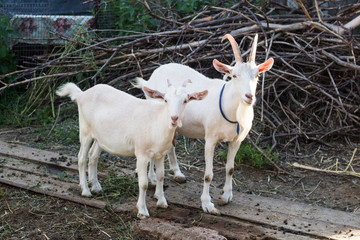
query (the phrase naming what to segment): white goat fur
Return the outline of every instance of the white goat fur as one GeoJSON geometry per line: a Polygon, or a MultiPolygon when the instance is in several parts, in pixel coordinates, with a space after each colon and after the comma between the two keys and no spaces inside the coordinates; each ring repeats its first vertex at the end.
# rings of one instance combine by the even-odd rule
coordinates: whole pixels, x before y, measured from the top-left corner
{"type": "Polygon", "coordinates": [[[91,196],[86,177],[86,168],[87,156],[89,155],[88,171],[89,181],[91,183],[93,192],[98,192],[102,189],[97,177],[97,164],[99,156],[102,150],[115,155],[128,156],[136,156],[137,160],[136,166],[139,186],[139,196],[137,204],[138,212],[138,217],[143,218],[149,216],[145,200],[148,185],[147,174],[147,167],[150,160],[155,162],[156,168],[156,178],[157,182],[155,196],[158,200],[156,205],[165,209],[168,205],[163,192],[164,166],[164,157],[171,145],[175,130],[178,125],[185,108],[186,103],[190,100],[200,100],[206,96],[207,92],[187,94],[184,86],[177,88],[170,86],[164,90],[165,94],[147,88],[143,89],[149,97],[166,100],[161,102],[139,99],[107,85],[99,84],[83,92],[74,83],[66,83],[56,93],[60,96],[68,96],[78,104],[79,120],[80,150],[78,156],[79,177],[83,196],[91,196]]]}
{"type": "MultiPolygon", "coordinates": [[[[226,167],[226,178],[221,197],[219,201],[219,205],[228,204],[232,199],[232,176],[234,168],[234,158],[242,142],[251,128],[254,115],[253,108],[255,101],[256,86],[258,81],[258,74],[269,70],[273,64],[272,58],[260,65],[255,65],[255,58],[257,43],[257,35],[255,36],[250,55],[250,61],[246,63],[242,62],[235,40],[229,35],[225,35],[223,39],[228,38],[232,46],[237,62],[233,67],[214,60],[213,64],[217,70],[230,76],[231,80],[226,83],[222,98],[222,102],[223,110],[227,118],[233,121],[236,120],[240,126],[240,133],[237,135],[237,125],[226,121],[220,112],[219,105],[219,98],[221,89],[225,83],[222,79],[211,79],[192,69],[190,67],[179,64],[172,63],[161,66],[155,70],[148,81],[143,83],[143,86],[149,87],[160,91],[165,89],[166,85],[164,81],[164,75],[175,85],[181,84],[182,79],[192,79],[192,84],[188,87],[193,91],[199,91],[203,89],[208,89],[209,93],[207,98],[202,101],[190,103],[185,110],[183,120],[182,118],[183,126],[176,130],[183,135],[190,138],[205,139],[205,157],[206,167],[205,171],[203,192],[201,198],[203,211],[215,214],[220,214],[211,201],[209,193],[209,189],[213,176],[213,156],[215,147],[218,142],[229,142],[226,167]]],[[[168,152],[170,168],[174,173],[175,180],[185,181],[185,177],[180,171],[173,146],[168,152]]],[[[156,181],[154,174],[153,164],[150,165],[149,178],[154,185],[156,181]]]]}

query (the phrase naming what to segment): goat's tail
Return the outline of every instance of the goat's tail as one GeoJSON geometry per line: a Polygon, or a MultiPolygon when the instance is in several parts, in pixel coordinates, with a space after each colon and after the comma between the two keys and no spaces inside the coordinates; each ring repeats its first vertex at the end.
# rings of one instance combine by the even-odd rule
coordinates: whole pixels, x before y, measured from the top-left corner
{"type": "Polygon", "coordinates": [[[74,101],[75,101],[79,94],[83,92],[82,91],[76,84],[72,83],[66,83],[58,88],[56,92],[57,95],[62,97],[69,96],[73,102],[74,101]]]}
{"type": "Polygon", "coordinates": [[[135,80],[130,83],[136,88],[143,89],[143,87],[147,85],[147,81],[142,78],[138,77],[134,79],[135,80]]]}

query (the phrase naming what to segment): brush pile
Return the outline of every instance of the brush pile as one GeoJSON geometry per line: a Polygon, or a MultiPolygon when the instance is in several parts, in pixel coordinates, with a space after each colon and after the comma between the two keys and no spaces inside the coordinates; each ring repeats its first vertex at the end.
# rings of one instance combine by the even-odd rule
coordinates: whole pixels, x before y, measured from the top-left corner
{"type": "Polygon", "coordinates": [[[261,7],[256,6],[247,1],[241,1],[229,8],[210,6],[195,14],[182,18],[176,18],[174,14],[150,7],[151,1],[142,2],[148,14],[159,21],[157,32],[135,33],[126,36],[100,37],[103,30],[94,30],[81,33],[75,38],[67,39],[76,49],[68,49],[61,54],[54,54],[45,60],[39,60],[36,67],[19,71],[16,81],[10,84],[0,83],[0,91],[10,87],[27,84],[49,85],[52,90],[61,82],[68,81],[70,77],[89,84],[106,83],[139,96],[141,93],[131,87],[130,82],[133,78],[141,76],[147,79],[156,68],[164,63],[175,62],[185,64],[212,78],[223,78],[212,66],[212,60],[216,59],[227,64],[233,64],[233,56],[231,48],[227,42],[221,43],[222,36],[229,33],[238,41],[242,56],[246,59],[255,33],[260,34],[256,60],[259,64],[272,56],[276,61],[271,71],[259,79],[256,109],[256,117],[251,137],[259,142],[266,141],[272,149],[293,146],[295,152],[302,141],[315,141],[326,145],[329,140],[345,139],[349,143],[355,139],[359,139],[360,119],[360,82],[358,74],[360,73],[360,39],[358,26],[360,17],[358,16],[360,4],[334,4],[329,1],[315,1],[315,6],[305,6],[301,0],[297,0],[297,8],[291,8],[272,1],[261,7]],[[78,78],[79,74],[84,77],[78,78]]]}

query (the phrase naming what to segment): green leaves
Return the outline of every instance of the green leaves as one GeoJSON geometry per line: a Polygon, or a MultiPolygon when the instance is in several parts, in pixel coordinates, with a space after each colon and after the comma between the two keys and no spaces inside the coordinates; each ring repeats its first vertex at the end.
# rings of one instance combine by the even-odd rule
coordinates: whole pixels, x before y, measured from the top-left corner
{"type": "MultiPolygon", "coordinates": [[[[9,35],[14,33],[13,29],[11,27],[9,18],[5,15],[0,15],[0,75],[2,75],[16,70],[16,63],[14,59],[14,54],[9,51],[9,35]]],[[[8,77],[7,80],[5,78],[5,82],[8,82],[12,80],[8,77]]]]}
{"type": "MultiPolygon", "coordinates": [[[[140,1],[134,0],[120,0],[116,1],[110,0],[104,0],[104,6],[100,15],[104,16],[109,15],[107,19],[111,19],[111,24],[115,25],[117,29],[128,31],[143,32],[150,30],[154,31],[161,27],[161,21],[155,17],[149,15],[148,11],[140,1]]],[[[148,0],[147,2],[151,8],[152,14],[175,20],[185,17],[192,14],[196,15],[200,11],[207,5],[216,5],[217,1],[215,0],[208,0],[204,1],[198,0],[179,0],[157,1],[148,0]]],[[[128,35],[133,33],[120,32],[121,35],[128,35]]]]}
{"type": "MultiPolygon", "coordinates": [[[[235,157],[235,162],[239,164],[241,163],[250,165],[256,168],[264,168],[269,167],[271,162],[260,152],[254,147],[251,145],[246,143],[241,145],[235,157]]],[[[272,160],[275,164],[279,162],[279,155],[278,153],[270,152],[270,148],[268,147],[264,152],[268,158],[272,160]]],[[[226,159],[227,155],[227,151],[223,151],[219,154],[222,158],[226,159]]]]}
{"type": "Polygon", "coordinates": [[[171,0],[170,2],[176,6],[176,8],[180,14],[185,15],[191,13],[195,13],[201,10],[204,6],[209,5],[215,6],[216,4],[216,0],[198,1],[200,0],[181,0],[183,1],[175,0],[171,0]]]}
{"type": "MultiPolygon", "coordinates": [[[[156,22],[152,21],[152,20],[148,14],[146,9],[140,1],[132,0],[121,0],[115,1],[109,0],[105,0],[105,7],[100,11],[102,11],[100,15],[111,15],[106,19],[111,19],[111,24],[113,24],[115,28],[127,31],[144,32],[149,29],[154,31],[156,28],[156,22]]],[[[120,32],[119,35],[128,35],[129,33],[124,32],[120,32]]]]}

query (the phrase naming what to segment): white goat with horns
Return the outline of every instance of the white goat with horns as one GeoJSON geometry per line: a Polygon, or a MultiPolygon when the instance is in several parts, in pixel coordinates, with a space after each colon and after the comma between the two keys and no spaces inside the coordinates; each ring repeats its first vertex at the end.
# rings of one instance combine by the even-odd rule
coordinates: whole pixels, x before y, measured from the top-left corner
{"type": "MultiPolygon", "coordinates": [[[[220,79],[211,79],[192,69],[190,67],[179,64],[172,63],[161,66],[155,70],[148,81],[142,83],[142,86],[150,87],[158,90],[164,90],[166,87],[164,76],[168,78],[176,85],[181,84],[182,79],[190,78],[193,82],[190,87],[191,90],[198,91],[206,88],[209,92],[208,97],[203,101],[190,103],[186,108],[182,122],[183,126],[176,131],[189,138],[205,139],[205,155],[206,167],[205,171],[203,192],[201,198],[203,211],[215,214],[220,214],[211,201],[209,193],[209,189],[213,176],[213,158],[215,146],[219,142],[229,142],[226,167],[226,178],[219,202],[219,206],[229,203],[232,199],[232,177],[234,169],[234,158],[242,142],[251,128],[254,115],[253,106],[255,102],[255,96],[259,73],[267,71],[272,67],[274,60],[271,58],[259,65],[255,63],[258,35],[256,34],[253,42],[248,62],[243,62],[239,50],[238,45],[234,39],[230,34],[226,34],[222,39],[222,41],[226,39],[230,41],[235,58],[236,64],[232,66],[224,64],[214,58],[213,65],[216,70],[229,76],[232,80],[225,82],[220,79]]],[[[173,146],[168,152],[170,168],[174,173],[174,179],[180,181],[185,181],[185,177],[180,171],[173,146]]],[[[156,181],[152,163],[149,172],[149,178],[154,185],[156,181]]]]}
{"type": "Polygon", "coordinates": [[[136,166],[138,175],[139,193],[137,205],[139,218],[144,218],[149,216],[145,200],[148,185],[147,168],[149,160],[155,162],[157,182],[155,196],[158,200],[156,205],[165,209],[167,205],[163,190],[164,168],[164,157],[169,149],[173,140],[176,127],[179,126],[186,104],[191,100],[201,100],[207,95],[207,91],[188,94],[185,88],[186,82],[181,86],[176,88],[168,84],[163,93],[144,87],[144,91],[149,98],[163,99],[159,102],[137,98],[107,85],[99,84],[83,92],[74,83],[68,83],[60,87],[56,93],[60,96],[68,96],[78,104],[79,120],[80,150],[78,156],[79,177],[83,196],[91,196],[86,177],[86,162],[89,154],[88,173],[93,192],[100,192],[102,189],[97,177],[97,164],[100,153],[104,150],[114,155],[129,156],[136,156],[137,160],[136,166]]]}

